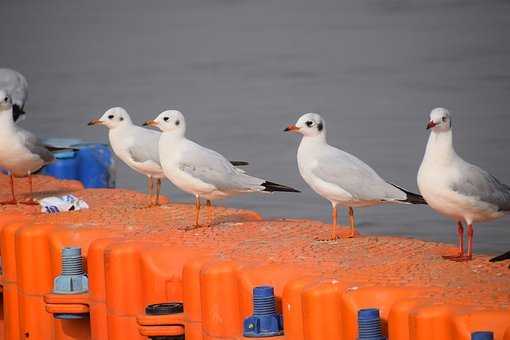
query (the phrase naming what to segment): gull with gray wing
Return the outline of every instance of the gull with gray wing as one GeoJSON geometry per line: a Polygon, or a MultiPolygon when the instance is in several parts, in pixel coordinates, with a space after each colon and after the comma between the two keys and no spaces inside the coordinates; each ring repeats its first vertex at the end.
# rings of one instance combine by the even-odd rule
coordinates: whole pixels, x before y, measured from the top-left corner
{"type": "Polygon", "coordinates": [[[175,110],[167,110],[158,115],[154,120],[146,121],[146,125],[157,127],[163,131],[159,144],[159,151],[162,167],[166,177],[182,190],[194,195],[196,208],[195,227],[199,227],[200,198],[206,198],[209,214],[209,220],[207,225],[211,225],[212,219],[211,201],[243,193],[256,192],[272,192],[276,191],[289,192],[299,192],[298,190],[251,176],[235,166],[219,153],[204,147],[186,138],[186,122],[183,114],[175,110]]]}
{"type": "Polygon", "coordinates": [[[14,177],[28,177],[30,192],[30,200],[19,203],[32,204],[37,204],[33,196],[32,179],[31,175],[45,165],[53,161],[55,156],[44,146],[34,134],[16,125],[13,118],[13,106],[11,98],[5,91],[0,90],[0,166],[7,170],[10,175],[11,200],[0,203],[1,204],[17,204],[14,189],[14,177]]]}
{"type": "Polygon", "coordinates": [[[457,222],[458,246],[458,254],[444,257],[455,261],[467,261],[472,259],[473,241],[473,223],[478,222],[483,222],[500,218],[510,211],[510,187],[500,181],[484,170],[463,160],[456,152],[453,146],[452,119],[449,110],[442,108],[437,108],[431,111],[427,129],[431,130],[424,157],[417,176],[417,182],[421,193],[431,208],[457,222]],[[468,241],[467,254],[464,253],[464,223],[468,227],[468,241]]]}
{"type": "Polygon", "coordinates": [[[327,143],[326,136],[326,127],[324,119],[317,113],[308,113],[301,116],[295,125],[290,125],[283,131],[299,133],[303,135],[297,154],[298,167],[302,177],[313,190],[323,197],[329,200],[332,206],[332,232],[330,237],[322,240],[334,240],[339,237],[336,230],[337,220],[337,204],[348,208],[351,231],[350,237],[355,236],[355,220],[353,207],[368,207],[388,203],[425,204],[422,197],[384,180],[374,170],[361,160],[354,156],[327,143]]]}
{"type": "Polygon", "coordinates": [[[102,125],[106,126],[109,130],[109,138],[110,144],[115,154],[126,164],[132,169],[146,176],[148,180],[147,184],[150,203],[148,205],[159,205],[159,199],[161,183],[161,179],[165,177],[160,164],[158,145],[161,133],[157,131],[146,129],[136,125],[132,121],[130,116],[124,108],[118,107],[108,109],[99,119],[94,119],[88,123],[89,126],[102,125]],[[153,203],[154,189],[154,181],[156,181],[155,198],[153,203]]]}

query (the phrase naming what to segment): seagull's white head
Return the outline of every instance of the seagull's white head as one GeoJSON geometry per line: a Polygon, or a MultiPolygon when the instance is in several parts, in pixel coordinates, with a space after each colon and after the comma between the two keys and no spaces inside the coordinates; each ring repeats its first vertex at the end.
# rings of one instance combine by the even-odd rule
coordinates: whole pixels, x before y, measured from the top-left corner
{"type": "Polygon", "coordinates": [[[111,129],[128,124],[132,123],[131,119],[129,115],[125,109],[121,107],[114,107],[109,109],[98,119],[94,119],[88,123],[89,126],[98,125],[104,125],[111,129]]]}
{"type": "Polygon", "coordinates": [[[0,90],[0,111],[7,111],[11,109],[12,109],[12,100],[10,96],[4,90],[0,90]]]}
{"type": "Polygon", "coordinates": [[[149,120],[143,124],[159,128],[162,132],[168,132],[177,133],[181,135],[184,135],[186,128],[186,124],[184,116],[180,111],[174,110],[167,110],[160,113],[154,120],[149,120]]]}
{"type": "Polygon", "coordinates": [[[325,122],[319,114],[315,113],[306,113],[301,116],[294,125],[290,125],[283,131],[290,132],[297,132],[303,134],[304,136],[315,137],[313,136],[325,135],[326,132],[325,127],[325,122]]]}
{"type": "Polygon", "coordinates": [[[430,115],[430,119],[428,123],[426,128],[436,132],[447,131],[451,130],[452,122],[450,113],[447,109],[443,108],[436,108],[431,111],[430,115]]]}

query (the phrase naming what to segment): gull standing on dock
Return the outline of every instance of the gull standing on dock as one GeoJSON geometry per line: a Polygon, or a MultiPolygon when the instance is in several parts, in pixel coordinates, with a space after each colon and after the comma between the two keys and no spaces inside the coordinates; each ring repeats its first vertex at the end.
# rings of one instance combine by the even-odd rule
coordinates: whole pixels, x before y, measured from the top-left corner
{"type": "Polygon", "coordinates": [[[337,220],[337,204],[348,208],[351,231],[350,237],[355,236],[355,224],[354,207],[366,207],[389,203],[426,204],[421,196],[407,191],[382,179],[374,170],[361,160],[350,154],[332,146],[327,143],[325,122],[319,114],[313,113],[308,113],[301,116],[295,125],[290,125],[283,131],[301,133],[303,136],[297,152],[298,167],[301,175],[305,181],[316,193],[329,200],[332,206],[332,233],[330,238],[319,240],[334,240],[339,237],[336,230],[337,220]]]}
{"type": "Polygon", "coordinates": [[[106,126],[109,130],[109,138],[110,144],[115,154],[126,164],[132,169],[146,176],[148,180],[147,185],[150,203],[149,206],[155,205],[159,205],[159,199],[161,183],[161,179],[165,176],[160,164],[158,147],[161,134],[160,132],[143,128],[133,124],[129,115],[125,109],[120,107],[109,108],[99,119],[94,119],[88,123],[89,126],[102,125],[106,126]],[[153,202],[154,188],[154,180],[156,181],[155,195],[155,199],[153,202]]]}
{"type": "Polygon", "coordinates": [[[493,220],[501,217],[510,210],[510,188],[482,169],[463,160],[455,151],[453,146],[452,119],[449,111],[443,108],[437,108],[431,111],[427,129],[431,130],[424,157],[417,176],[417,182],[421,193],[431,208],[457,222],[458,246],[458,255],[443,257],[456,261],[467,261],[472,259],[473,239],[473,223],[493,220]],[[467,256],[464,252],[464,228],[463,223],[467,224],[468,242],[467,256]]]}
{"type": "Polygon", "coordinates": [[[200,197],[206,198],[207,202],[209,219],[207,226],[212,224],[212,215],[211,200],[219,199],[242,193],[253,192],[272,192],[276,191],[287,192],[299,192],[298,190],[285,186],[247,175],[244,171],[236,167],[219,153],[204,147],[186,138],[186,122],[182,113],[175,110],[168,110],[159,114],[157,118],[146,122],[145,125],[157,127],[163,131],[159,144],[159,150],[162,167],[166,177],[182,190],[194,195],[196,212],[195,221],[195,227],[199,227],[200,197]]]}
{"type": "Polygon", "coordinates": [[[0,90],[0,166],[9,171],[10,176],[11,200],[0,203],[1,204],[17,204],[14,189],[14,177],[28,177],[30,192],[30,200],[19,203],[30,204],[38,204],[34,199],[33,195],[32,180],[31,174],[38,170],[43,166],[53,161],[55,156],[41,143],[35,135],[21,128],[15,124],[13,116],[13,106],[11,98],[5,91],[0,90]]]}
{"type": "Polygon", "coordinates": [[[14,70],[6,68],[0,68],[0,89],[7,93],[12,99],[13,111],[13,117],[14,121],[18,121],[19,119],[23,119],[25,114],[24,109],[23,110],[27,96],[27,90],[28,84],[24,76],[20,73],[14,70]]]}

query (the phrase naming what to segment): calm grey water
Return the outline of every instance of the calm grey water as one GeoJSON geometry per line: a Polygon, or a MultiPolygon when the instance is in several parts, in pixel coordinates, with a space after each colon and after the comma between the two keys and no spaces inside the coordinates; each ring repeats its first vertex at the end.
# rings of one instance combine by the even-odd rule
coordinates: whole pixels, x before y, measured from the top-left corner
{"type": "MultiPolygon", "coordinates": [[[[284,134],[281,129],[298,119],[299,112],[320,112],[326,119],[329,142],[363,159],[384,177],[412,190],[416,190],[416,175],[428,136],[424,128],[431,109],[437,106],[449,107],[454,115],[456,150],[468,160],[485,168],[506,183],[510,183],[509,163],[510,123],[510,1],[436,0],[299,1],[283,0],[237,1],[233,0],[183,1],[94,1],[80,2],[64,0],[43,1],[20,0],[0,2],[0,65],[20,70],[29,80],[28,119],[21,124],[42,136],[77,137],[92,141],[107,141],[106,129],[86,127],[86,122],[113,106],[124,106],[138,123],[151,118],[164,109],[176,108],[184,112],[188,121],[189,137],[222,153],[231,159],[250,160],[250,173],[302,189],[303,194],[247,195],[224,201],[219,204],[258,210],[267,217],[313,218],[329,221],[330,204],[312,192],[300,178],[296,164],[297,136],[284,134]]],[[[409,236],[427,240],[455,242],[455,225],[424,206],[387,206],[357,210],[361,233],[409,236]]],[[[477,251],[496,252],[509,250],[509,218],[475,227],[475,246],[477,251]]],[[[118,170],[118,186],[145,191],[145,180],[121,164],[118,170]]],[[[191,197],[165,183],[163,192],[178,201],[192,201],[191,197]]]]}

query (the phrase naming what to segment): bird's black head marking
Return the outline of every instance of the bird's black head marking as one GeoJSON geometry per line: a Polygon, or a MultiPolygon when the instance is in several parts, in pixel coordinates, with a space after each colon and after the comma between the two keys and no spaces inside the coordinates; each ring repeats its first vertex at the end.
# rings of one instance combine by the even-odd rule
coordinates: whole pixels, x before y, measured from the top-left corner
{"type": "Polygon", "coordinates": [[[176,126],[179,126],[180,125],[180,121],[178,120],[176,120],[175,123],[176,126]]]}
{"type": "Polygon", "coordinates": [[[324,127],[323,123],[322,121],[318,123],[317,127],[318,131],[322,131],[324,127]]]}
{"type": "Polygon", "coordinates": [[[120,121],[123,121],[125,119],[122,117],[120,117],[120,121]]]}

